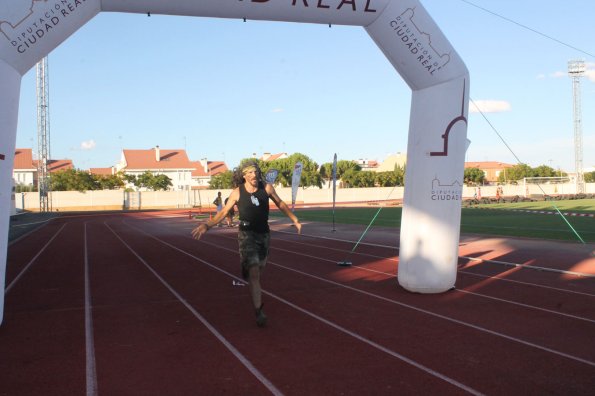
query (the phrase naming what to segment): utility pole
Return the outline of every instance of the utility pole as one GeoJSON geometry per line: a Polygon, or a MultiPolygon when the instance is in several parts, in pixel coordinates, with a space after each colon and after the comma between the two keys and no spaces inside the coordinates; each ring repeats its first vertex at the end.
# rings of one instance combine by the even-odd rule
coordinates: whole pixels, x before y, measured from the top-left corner
{"type": "Polygon", "coordinates": [[[580,79],[585,73],[586,69],[584,60],[570,60],[568,63],[568,72],[569,76],[572,80],[573,90],[573,108],[574,130],[575,167],[576,176],[575,180],[576,186],[576,194],[585,194],[585,186],[583,168],[583,156],[582,133],[582,122],[581,99],[580,79]]]}
{"type": "Polygon", "coordinates": [[[48,69],[48,60],[46,55],[36,66],[36,72],[37,82],[36,86],[37,100],[37,118],[38,140],[38,165],[37,165],[40,212],[46,212],[51,211],[50,186],[50,177],[48,167],[48,162],[50,159],[50,133],[49,110],[49,92],[48,69]]]}

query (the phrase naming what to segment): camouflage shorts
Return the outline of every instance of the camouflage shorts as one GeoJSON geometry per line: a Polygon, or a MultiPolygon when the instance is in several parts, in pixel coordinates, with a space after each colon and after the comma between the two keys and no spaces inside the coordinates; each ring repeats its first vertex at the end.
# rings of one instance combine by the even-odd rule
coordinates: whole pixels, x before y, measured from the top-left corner
{"type": "Polygon", "coordinates": [[[240,230],[238,233],[238,239],[240,258],[242,270],[242,275],[244,279],[248,279],[248,272],[251,267],[259,265],[264,268],[269,251],[270,233],[259,233],[251,231],[246,231],[240,230]]]}

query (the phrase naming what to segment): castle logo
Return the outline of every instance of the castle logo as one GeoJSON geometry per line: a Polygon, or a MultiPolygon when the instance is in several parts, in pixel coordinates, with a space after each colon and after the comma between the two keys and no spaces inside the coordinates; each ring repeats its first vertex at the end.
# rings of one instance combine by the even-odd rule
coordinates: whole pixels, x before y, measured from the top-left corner
{"type": "Polygon", "coordinates": [[[450,184],[442,184],[436,176],[432,181],[432,188],[430,197],[432,201],[461,201],[462,189],[462,184],[457,180],[456,180],[450,184]]]}
{"type": "Polygon", "coordinates": [[[421,30],[415,22],[415,9],[409,8],[399,16],[390,21],[390,25],[399,39],[419,64],[428,74],[432,75],[440,70],[450,62],[450,53],[443,53],[433,46],[430,34],[421,30]]]}
{"type": "Polygon", "coordinates": [[[35,46],[65,19],[74,14],[87,0],[36,0],[22,1],[18,1],[4,2],[0,4],[0,39],[3,35],[16,50],[19,53],[24,53],[29,49],[35,46]]]}

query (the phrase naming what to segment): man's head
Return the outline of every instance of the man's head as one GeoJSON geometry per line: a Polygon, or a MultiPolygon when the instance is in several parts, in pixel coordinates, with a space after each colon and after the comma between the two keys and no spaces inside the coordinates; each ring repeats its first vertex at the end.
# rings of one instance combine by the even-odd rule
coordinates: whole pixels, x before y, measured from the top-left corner
{"type": "Polygon", "coordinates": [[[234,184],[239,185],[245,183],[249,179],[253,179],[255,178],[257,182],[260,182],[262,178],[260,167],[258,165],[257,161],[249,160],[248,161],[242,162],[239,167],[235,169],[234,176],[234,184]]]}

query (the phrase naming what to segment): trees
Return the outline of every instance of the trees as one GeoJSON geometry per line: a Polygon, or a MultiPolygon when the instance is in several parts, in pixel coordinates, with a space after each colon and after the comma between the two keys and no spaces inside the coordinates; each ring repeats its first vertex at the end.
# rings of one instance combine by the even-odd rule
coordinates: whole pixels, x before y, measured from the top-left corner
{"type": "Polygon", "coordinates": [[[209,189],[233,189],[233,172],[229,170],[212,177],[209,184],[209,189]]]}
{"type": "Polygon", "coordinates": [[[285,187],[291,186],[294,167],[298,161],[302,161],[302,172],[300,185],[303,187],[309,187],[314,186],[322,188],[322,177],[318,170],[318,164],[304,154],[296,153],[287,158],[270,161],[262,161],[253,158],[249,159],[244,159],[239,163],[241,164],[248,160],[257,162],[263,174],[265,174],[270,169],[277,169],[279,174],[276,182],[285,187]]]}
{"type": "Polygon", "coordinates": [[[515,182],[529,177],[557,177],[566,176],[567,174],[563,172],[556,170],[549,166],[545,165],[541,165],[537,167],[533,168],[526,164],[518,164],[510,168],[506,168],[506,173],[502,172],[498,178],[498,182],[513,181],[515,182]]]}
{"type": "Polygon", "coordinates": [[[397,174],[393,171],[388,171],[386,172],[380,172],[375,174],[374,184],[375,186],[384,187],[391,187],[399,185],[398,182],[397,174]]]}
{"type": "Polygon", "coordinates": [[[50,180],[50,187],[52,191],[78,191],[83,192],[89,190],[95,190],[99,189],[99,183],[92,175],[87,172],[74,169],[69,169],[67,170],[59,171],[52,174],[50,180]]]}
{"type": "Polygon", "coordinates": [[[543,165],[541,165],[533,169],[533,177],[557,177],[556,170],[555,170],[549,166],[543,165]]]}
{"type": "Polygon", "coordinates": [[[125,174],[122,176],[125,181],[132,184],[138,188],[144,188],[155,191],[162,190],[167,190],[173,185],[171,180],[168,176],[163,174],[155,175],[151,171],[147,171],[137,176],[138,175],[125,174]]]}
{"type": "MultiPolygon", "coordinates": [[[[342,178],[344,173],[349,170],[360,171],[361,167],[354,161],[348,160],[338,160],[337,163],[336,176],[337,180],[342,178]]],[[[320,173],[322,179],[324,179],[330,182],[332,177],[332,162],[328,162],[321,165],[319,173],[320,173]]]]}
{"type": "Polygon", "coordinates": [[[500,173],[498,180],[499,182],[512,181],[517,181],[521,180],[526,177],[533,177],[534,171],[529,165],[520,163],[510,168],[506,169],[506,181],[504,176],[504,172],[500,173]]]}
{"type": "Polygon", "coordinates": [[[169,189],[172,185],[171,179],[167,176],[163,174],[154,175],[151,171],[146,171],[138,176],[135,181],[134,185],[139,188],[144,188],[155,191],[163,190],[165,191],[169,189]]]}
{"type": "Polygon", "coordinates": [[[116,175],[94,176],[99,184],[99,189],[106,189],[110,190],[122,188],[125,184],[122,177],[122,174],[114,174],[116,175]]]}
{"type": "Polygon", "coordinates": [[[341,179],[343,182],[345,187],[348,188],[374,187],[375,181],[376,176],[374,172],[354,170],[355,169],[348,169],[343,175],[341,179]]]}
{"type": "Polygon", "coordinates": [[[85,171],[72,169],[52,173],[50,180],[51,191],[78,191],[83,192],[89,190],[116,189],[125,186],[125,181],[133,184],[138,188],[145,188],[156,191],[169,189],[172,185],[171,179],[165,175],[153,175],[149,170],[138,176],[134,175],[120,174],[103,176],[97,175],[93,175],[85,171]]]}
{"type": "MultiPolygon", "coordinates": [[[[466,168],[464,171],[464,183],[468,184],[469,185],[481,185],[484,183],[485,177],[485,173],[481,170],[478,168],[466,168]]],[[[503,177],[502,173],[499,177],[503,177]]]]}

